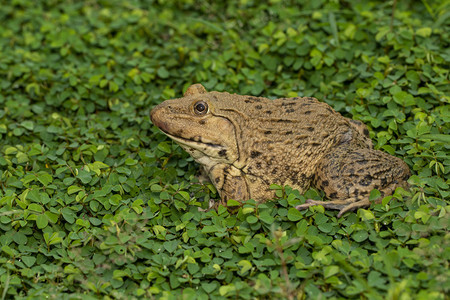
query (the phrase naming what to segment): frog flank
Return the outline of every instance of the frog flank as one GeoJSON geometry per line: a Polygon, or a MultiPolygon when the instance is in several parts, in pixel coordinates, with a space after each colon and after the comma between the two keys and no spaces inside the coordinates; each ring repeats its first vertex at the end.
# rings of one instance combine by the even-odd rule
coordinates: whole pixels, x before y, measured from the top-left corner
{"type": "Polygon", "coordinates": [[[327,208],[340,210],[339,216],[350,210],[370,205],[368,198],[370,191],[375,188],[385,195],[391,194],[397,186],[405,186],[410,173],[406,164],[400,159],[378,150],[374,150],[365,124],[344,117],[332,109],[329,105],[311,97],[284,98],[273,100],[261,97],[246,96],[221,92],[208,92],[200,83],[189,87],[182,98],[165,101],[153,109],[150,114],[152,122],[190,154],[203,168],[218,191],[223,205],[230,199],[241,201],[252,199],[262,202],[274,198],[274,191],[269,188],[271,184],[288,185],[304,193],[311,185],[324,191],[329,201],[318,201],[310,200],[296,209],[305,209],[314,205],[322,205],[327,208]]]}

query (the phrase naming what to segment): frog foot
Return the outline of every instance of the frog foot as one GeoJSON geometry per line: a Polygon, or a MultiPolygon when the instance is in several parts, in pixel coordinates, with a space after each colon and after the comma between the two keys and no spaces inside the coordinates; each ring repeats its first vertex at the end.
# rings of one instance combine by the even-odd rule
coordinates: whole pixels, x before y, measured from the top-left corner
{"type": "Polygon", "coordinates": [[[315,200],[311,199],[307,199],[305,203],[297,206],[296,207],[297,210],[303,210],[308,208],[312,206],[321,205],[325,208],[330,209],[334,209],[339,210],[337,217],[339,218],[346,212],[362,207],[369,206],[371,202],[367,199],[363,199],[358,201],[353,198],[344,200],[322,201],[315,200]]]}

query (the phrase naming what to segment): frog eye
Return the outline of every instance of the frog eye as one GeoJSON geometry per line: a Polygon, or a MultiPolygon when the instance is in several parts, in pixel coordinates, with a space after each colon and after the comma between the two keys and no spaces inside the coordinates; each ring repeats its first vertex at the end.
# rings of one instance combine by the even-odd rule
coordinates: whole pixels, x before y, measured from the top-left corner
{"type": "Polygon", "coordinates": [[[198,115],[203,115],[207,113],[208,111],[208,106],[206,102],[202,101],[199,101],[195,103],[193,107],[194,107],[194,112],[198,115]]]}

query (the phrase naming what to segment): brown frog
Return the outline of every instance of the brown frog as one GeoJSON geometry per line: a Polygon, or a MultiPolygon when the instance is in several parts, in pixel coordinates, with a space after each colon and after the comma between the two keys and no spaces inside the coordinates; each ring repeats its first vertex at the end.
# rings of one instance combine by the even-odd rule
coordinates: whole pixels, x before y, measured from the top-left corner
{"type": "Polygon", "coordinates": [[[202,85],[196,84],[189,87],[182,98],[165,101],[153,109],[150,114],[152,122],[190,154],[202,166],[217,189],[224,205],[229,198],[240,201],[251,199],[262,201],[274,198],[274,191],[269,188],[271,184],[288,185],[302,192],[306,191],[311,185],[324,191],[330,201],[321,201],[309,200],[304,204],[297,206],[299,210],[315,205],[321,205],[327,208],[340,210],[338,217],[350,210],[370,205],[368,197],[372,189],[377,189],[384,195],[390,194],[399,186],[405,186],[410,173],[408,166],[400,159],[373,148],[367,127],[360,122],[343,117],[328,105],[310,97],[300,98],[284,98],[273,100],[261,97],[245,96],[220,92],[207,92],[202,85]]]}

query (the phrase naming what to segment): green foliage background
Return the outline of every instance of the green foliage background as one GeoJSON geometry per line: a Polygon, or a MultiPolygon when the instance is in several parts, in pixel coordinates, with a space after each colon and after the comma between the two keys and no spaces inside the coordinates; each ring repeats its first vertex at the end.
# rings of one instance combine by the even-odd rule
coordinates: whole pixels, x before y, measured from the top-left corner
{"type": "MultiPolygon", "coordinates": [[[[0,2],[0,292],[2,298],[132,299],[141,297],[174,299],[241,298],[278,298],[445,299],[449,293],[449,167],[449,106],[449,1],[416,1],[308,1],[136,1],[47,1],[13,0],[0,2]],[[306,199],[289,188],[273,186],[281,199],[259,205],[251,201],[232,214],[222,207],[217,211],[199,212],[197,207],[206,207],[209,199],[218,197],[211,185],[202,185],[195,178],[197,167],[190,157],[149,122],[149,109],[163,100],[180,96],[188,85],[201,81],[207,89],[268,96],[314,96],[323,100],[345,115],[368,124],[376,147],[403,158],[412,169],[411,190],[400,190],[380,203],[336,219],[336,212],[316,208],[298,213],[293,207],[306,199]]],[[[306,196],[320,198],[321,193],[310,189],[306,196]]]]}

